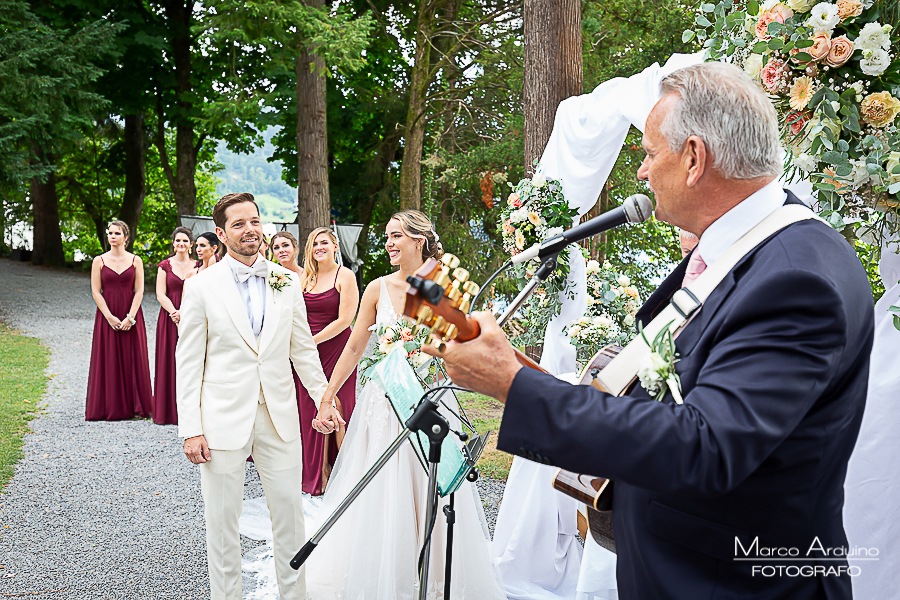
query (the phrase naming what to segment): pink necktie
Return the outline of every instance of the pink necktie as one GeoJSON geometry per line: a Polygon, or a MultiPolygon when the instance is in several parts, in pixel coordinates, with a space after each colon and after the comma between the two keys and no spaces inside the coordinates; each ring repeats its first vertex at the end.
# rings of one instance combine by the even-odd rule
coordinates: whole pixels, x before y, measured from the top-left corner
{"type": "Polygon", "coordinates": [[[707,266],[697,251],[695,250],[691,256],[687,265],[682,287],[687,287],[696,280],[699,275],[704,272],[707,266]]]}

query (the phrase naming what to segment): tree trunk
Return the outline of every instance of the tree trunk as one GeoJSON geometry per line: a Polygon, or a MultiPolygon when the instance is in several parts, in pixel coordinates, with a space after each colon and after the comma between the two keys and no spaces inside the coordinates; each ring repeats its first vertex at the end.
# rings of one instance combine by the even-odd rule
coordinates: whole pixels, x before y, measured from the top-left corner
{"type": "Polygon", "coordinates": [[[421,163],[423,151],[426,120],[425,116],[427,91],[430,84],[432,35],[435,27],[435,14],[441,0],[420,0],[419,16],[416,29],[416,44],[415,61],[412,67],[408,109],[405,130],[405,137],[400,182],[400,199],[401,209],[419,209],[421,205],[421,163]]]}
{"type": "MultiPolygon", "coordinates": [[[[66,262],[62,244],[55,174],[51,172],[44,181],[36,177],[30,180],[30,191],[33,207],[33,242],[32,263],[36,265],[61,266],[66,262]]],[[[31,142],[37,161],[52,163],[52,155],[46,154],[37,142],[31,142]]]]}
{"type": "Polygon", "coordinates": [[[132,233],[128,243],[129,251],[133,250],[134,243],[137,237],[138,227],[145,197],[145,136],[143,120],[143,114],[125,114],[124,118],[125,172],[125,188],[119,215],[119,219],[125,222],[132,233]]]}
{"type": "Polygon", "coordinates": [[[165,10],[171,36],[172,56],[171,60],[174,64],[176,105],[175,114],[169,116],[170,127],[173,123],[176,130],[175,155],[175,169],[172,169],[165,144],[164,123],[166,116],[162,109],[162,103],[158,101],[158,118],[159,123],[155,140],[167,180],[172,191],[179,216],[196,214],[197,206],[197,195],[195,181],[198,154],[204,138],[195,141],[195,131],[191,118],[193,111],[191,75],[192,75],[191,32],[193,3],[182,0],[175,0],[166,3],[165,10]]]}
{"type": "Polygon", "coordinates": [[[557,107],[563,99],[583,93],[581,34],[581,0],[524,0],[524,105],[525,127],[525,163],[526,173],[531,173],[533,162],[540,159],[553,127],[557,107]]]}
{"type": "MultiPolygon", "coordinates": [[[[302,247],[308,236],[315,228],[330,225],[330,198],[328,172],[328,155],[326,109],[326,82],[324,61],[318,56],[301,39],[296,62],[296,85],[297,125],[296,136],[298,163],[298,210],[299,242],[302,247]]],[[[305,5],[317,8],[323,7],[324,0],[304,0],[305,5]]]]}

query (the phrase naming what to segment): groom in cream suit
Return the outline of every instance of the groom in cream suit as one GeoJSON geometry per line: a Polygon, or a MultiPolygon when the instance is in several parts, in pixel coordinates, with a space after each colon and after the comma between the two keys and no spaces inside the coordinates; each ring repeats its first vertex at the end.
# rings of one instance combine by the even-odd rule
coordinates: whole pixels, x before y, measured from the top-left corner
{"type": "Polygon", "coordinates": [[[281,600],[300,600],[305,597],[304,572],[291,569],[288,561],[306,540],[301,500],[302,458],[298,409],[290,362],[317,405],[327,386],[315,343],[310,333],[302,290],[296,275],[258,255],[263,233],[257,206],[251,193],[227,194],[217,204],[213,213],[217,235],[227,248],[226,258],[185,282],[176,355],[177,404],[180,436],[184,438],[184,452],[191,462],[200,466],[207,533],[207,550],[212,600],[240,600],[242,596],[238,521],[242,506],[245,461],[251,453],[260,475],[272,519],[276,572],[281,600]]]}

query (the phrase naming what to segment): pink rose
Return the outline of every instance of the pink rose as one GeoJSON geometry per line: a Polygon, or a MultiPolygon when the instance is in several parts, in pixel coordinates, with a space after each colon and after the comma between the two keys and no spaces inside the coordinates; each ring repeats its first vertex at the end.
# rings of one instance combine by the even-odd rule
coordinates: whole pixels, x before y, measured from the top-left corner
{"type": "Polygon", "coordinates": [[[812,38],[813,44],[812,46],[804,49],[803,50],[811,56],[814,61],[819,61],[825,58],[828,54],[830,50],[831,44],[830,34],[827,32],[817,32],[815,36],[812,38]]]}
{"type": "Polygon", "coordinates": [[[863,12],[863,4],[858,0],[838,0],[837,3],[838,11],[838,15],[842,22],[850,18],[857,17],[863,12]]]}
{"type": "Polygon", "coordinates": [[[515,227],[511,226],[511,221],[507,220],[504,224],[504,232],[507,234],[511,234],[515,232],[515,227]]]}
{"type": "Polygon", "coordinates": [[[785,125],[789,128],[792,135],[797,135],[802,132],[804,127],[810,118],[809,113],[792,111],[785,116],[785,125]]]}
{"type": "Polygon", "coordinates": [[[852,55],[855,49],[854,43],[845,36],[841,36],[832,40],[830,50],[823,62],[832,67],[839,67],[846,63],[852,55]]]}
{"type": "Polygon", "coordinates": [[[783,61],[776,59],[770,59],[761,72],[761,79],[764,87],[773,94],[777,94],[786,92],[789,86],[789,77],[786,65],[783,61]]]}
{"type": "Polygon", "coordinates": [[[768,10],[761,14],[756,25],[756,35],[758,39],[767,40],[771,38],[771,36],[768,31],[768,25],[773,22],[784,23],[784,18],[778,13],[768,10]]]}
{"type": "Polygon", "coordinates": [[[516,193],[512,193],[508,198],[508,203],[509,205],[517,208],[522,206],[522,202],[519,195],[516,193]]]}
{"type": "Polygon", "coordinates": [[[783,23],[789,18],[794,15],[793,11],[787,6],[782,3],[778,3],[768,11],[780,18],[777,22],[783,23]]]}

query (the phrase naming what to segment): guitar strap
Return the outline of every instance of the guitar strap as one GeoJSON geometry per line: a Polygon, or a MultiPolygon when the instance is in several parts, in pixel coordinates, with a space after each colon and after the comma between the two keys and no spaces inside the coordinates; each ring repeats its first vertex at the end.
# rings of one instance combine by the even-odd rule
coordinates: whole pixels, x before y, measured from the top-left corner
{"type": "MultiPolygon", "coordinates": [[[[682,288],[674,293],[668,306],[659,313],[643,330],[648,340],[652,340],[667,326],[674,337],[701,308],[708,297],[741,259],[769,237],[788,226],[797,222],[810,219],[823,220],[807,207],[799,204],[791,204],[780,207],[734,243],[688,287],[682,288]]],[[[648,363],[651,350],[641,335],[637,336],[616,355],[597,375],[597,379],[606,391],[615,396],[622,396],[636,378],[638,371],[648,363]]]]}

